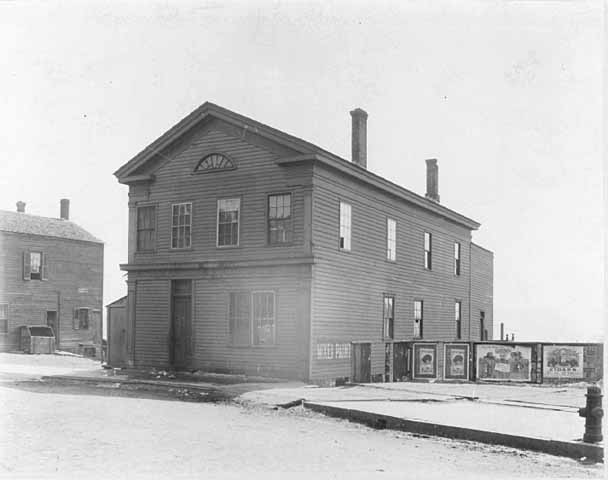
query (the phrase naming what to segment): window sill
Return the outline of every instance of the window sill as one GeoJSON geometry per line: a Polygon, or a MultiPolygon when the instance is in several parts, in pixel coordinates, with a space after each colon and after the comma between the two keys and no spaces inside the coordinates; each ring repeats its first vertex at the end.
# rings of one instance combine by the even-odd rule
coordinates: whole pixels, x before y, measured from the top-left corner
{"type": "Polygon", "coordinates": [[[221,245],[216,245],[216,249],[221,249],[219,250],[228,249],[237,249],[242,248],[241,245],[225,245],[219,246],[221,245]]]}
{"type": "Polygon", "coordinates": [[[170,252],[177,251],[177,252],[182,251],[189,251],[193,250],[192,246],[188,247],[180,247],[182,248],[176,247],[170,247],[169,250],[170,252]]]}
{"type": "Polygon", "coordinates": [[[235,349],[260,349],[269,350],[276,349],[280,346],[279,344],[265,345],[243,345],[227,344],[227,347],[235,349]]]}

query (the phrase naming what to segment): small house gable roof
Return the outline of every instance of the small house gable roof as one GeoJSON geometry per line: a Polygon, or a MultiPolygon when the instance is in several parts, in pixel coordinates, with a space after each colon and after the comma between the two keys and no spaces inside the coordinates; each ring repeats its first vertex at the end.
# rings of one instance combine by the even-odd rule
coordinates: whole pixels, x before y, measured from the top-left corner
{"type": "Polygon", "coordinates": [[[15,212],[0,210],[0,231],[60,238],[97,243],[104,243],[73,222],[66,220],[33,215],[26,213],[15,212]]]}

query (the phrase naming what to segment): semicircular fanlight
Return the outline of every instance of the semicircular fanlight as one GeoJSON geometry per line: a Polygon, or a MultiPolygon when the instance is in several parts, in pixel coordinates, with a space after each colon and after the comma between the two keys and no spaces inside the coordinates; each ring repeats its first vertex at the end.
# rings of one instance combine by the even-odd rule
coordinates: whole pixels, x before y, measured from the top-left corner
{"type": "Polygon", "coordinates": [[[222,154],[218,153],[213,153],[207,155],[200,160],[194,170],[195,173],[206,173],[215,171],[226,170],[231,170],[236,168],[233,162],[229,158],[222,154]]]}

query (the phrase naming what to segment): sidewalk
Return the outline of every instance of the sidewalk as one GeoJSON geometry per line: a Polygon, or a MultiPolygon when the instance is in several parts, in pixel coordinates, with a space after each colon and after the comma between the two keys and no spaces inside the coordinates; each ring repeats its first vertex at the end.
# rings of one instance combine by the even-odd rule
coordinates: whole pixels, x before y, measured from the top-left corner
{"type": "Polygon", "coordinates": [[[241,398],[255,403],[276,404],[288,404],[299,399],[304,401],[305,406],[316,411],[381,428],[391,428],[424,434],[436,435],[499,444],[577,458],[586,457],[598,459],[603,457],[603,444],[589,444],[582,442],[585,420],[578,415],[578,408],[584,406],[586,389],[585,385],[556,386],[475,384],[425,383],[402,382],[404,383],[369,384],[331,388],[317,388],[309,386],[295,389],[276,389],[245,393],[241,398]]]}

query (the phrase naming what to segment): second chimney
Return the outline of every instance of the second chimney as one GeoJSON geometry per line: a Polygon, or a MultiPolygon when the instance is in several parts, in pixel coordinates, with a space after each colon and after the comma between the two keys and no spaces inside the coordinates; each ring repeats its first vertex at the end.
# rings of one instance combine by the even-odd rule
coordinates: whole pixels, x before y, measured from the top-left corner
{"type": "Polygon", "coordinates": [[[26,203],[22,201],[18,201],[16,204],[17,208],[17,212],[21,213],[25,213],[25,209],[26,203]]]}
{"type": "Polygon", "coordinates": [[[63,220],[69,220],[69,199],[61,199],[60,202],[60,218],[63,220]]]}
{"type": "Polygon", "coordinates": [[[352,162],[363,168],[367,169],[367,130],[366,126],[368,114],[364,110],[357,108],[350,112],[352,119],[352,162]]]}
{"type": "Polygon", "coordinates": [[[426,172],[427,177],[426,198],[427,198],[436,202],[440,202],[440,197],[438,193],[438,168],[436,159],[427,159],[426,162],[427,169],[426,172]]]}

